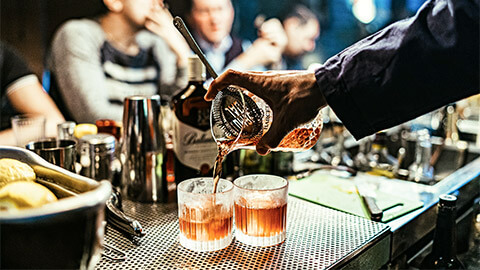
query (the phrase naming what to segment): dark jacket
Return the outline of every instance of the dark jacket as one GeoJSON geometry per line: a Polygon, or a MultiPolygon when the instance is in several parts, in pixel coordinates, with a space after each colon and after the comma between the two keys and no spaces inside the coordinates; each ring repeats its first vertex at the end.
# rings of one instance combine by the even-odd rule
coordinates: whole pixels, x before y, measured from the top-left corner
{"type": "Polygon", "coordinates": [[[479,53],[480,49],[479,40],[479,0],[439,0],[426,2],[414,17],[397,22],[351,46],[330,59],[316,71],[317,81],[329,105],[354,137],[358,139],[409,120],[447,104],[478,93],[480,88],[479,53]]]}

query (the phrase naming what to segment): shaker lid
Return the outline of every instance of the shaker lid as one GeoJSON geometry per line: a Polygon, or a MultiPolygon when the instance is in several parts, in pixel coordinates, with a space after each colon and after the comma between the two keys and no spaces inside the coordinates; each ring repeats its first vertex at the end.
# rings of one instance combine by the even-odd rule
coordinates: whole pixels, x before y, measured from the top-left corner
{"type": "Polygon", "coordinates": [[[92,134],[86,135],[81,138],[83,142],[84,141],[87,142],[91,145],[108,145],[115,144],[115,137],[112,135],[105,133],[99,133],[97,134],[92,134]]]}

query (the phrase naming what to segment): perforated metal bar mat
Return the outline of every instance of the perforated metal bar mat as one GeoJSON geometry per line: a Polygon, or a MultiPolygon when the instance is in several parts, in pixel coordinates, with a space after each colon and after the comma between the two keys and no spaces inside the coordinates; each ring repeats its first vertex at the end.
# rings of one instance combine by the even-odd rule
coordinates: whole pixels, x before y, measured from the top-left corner
{"type": "Polygon", "coordinates": [[[123,261],[115,261],[103,256],[97,265],[95,269],[326,269],[343,265],[381,238],[388,234],[390,228],[386,225],[310,203],[293,197],[289,197],[287,213],[287,238],[285,242],[279,245],[271,247],[254,247],[243,244],[234,239],[231,245],[222,250],[214,252],[194,252],[184,248],[178,243],[179,229],[176,204],[145,204],[128,201],[123,202],[124,211],[129,215],[136,218],[142,225],[148,234],[137,241],[132,241],[108,226],[104,243],[125,253],[127,258],[123,261]]]}

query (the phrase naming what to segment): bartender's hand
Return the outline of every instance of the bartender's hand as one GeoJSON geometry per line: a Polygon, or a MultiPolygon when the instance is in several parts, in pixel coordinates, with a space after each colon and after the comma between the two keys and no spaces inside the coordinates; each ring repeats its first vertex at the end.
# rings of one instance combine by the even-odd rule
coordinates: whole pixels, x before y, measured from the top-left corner
{"type": "Polygon", "coordinates": [[[187,43],[183,37],[173,25],[173,18],[171,14],[167,8],[163,5],[163,1],[161,1],[156,4],[148,16],[146,21],[145,26],[148,30],[161,37],[162,37],[172,51],[176,54],[177,58],[177,66],[186,66],[188,55],[190,55],[190,49],[187,43]]]}
{"type": "Polygon", "coordinates": [[[272,108],[274,117],[272,125],[268,131],[257,144],[256,149],[259,154],[264,155],[268,153],[271,148],[277,147],[281,140],[292,130],[302,124],[309,122],[317,115],[319,110],[327,105],[326,101],[316,81],[314,72],[310,71],[278,71],[256,72],[242,72],[229,69],[211,83],[205,97],[207,101],[213,100],[218,92],[230,85],[235,85],[247,89],[264,100],[272,108]]]}

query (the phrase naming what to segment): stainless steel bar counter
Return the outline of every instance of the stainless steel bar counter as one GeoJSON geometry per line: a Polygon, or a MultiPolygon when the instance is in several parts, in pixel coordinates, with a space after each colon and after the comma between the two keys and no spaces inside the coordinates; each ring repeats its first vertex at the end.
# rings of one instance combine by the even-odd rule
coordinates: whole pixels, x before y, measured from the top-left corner
{"type": "Polygon", "coordinates": [[[179,229],[177,205],[173,203],[169,204],[148,204],[125,201],[123,206],[126,213],[141,222],[147,234],[142,238],[131,240],[107,226],[105,244],[126,253],[126,258],[122,261],[116,261],[103,256],[97,265],[95,269],[330,269],[334,268],[355,269],[377,269],[386,264],[390,258],[391,234],[389,226],[363,218],[320,206],[294,197],[289,197],[287,216],[287,238],[285,242],[276,246],[259,248],[242,244],[234,239],[231,245],[224,249],[216,252],[193,252],[182,247],[178,242],[179,229]]]}

